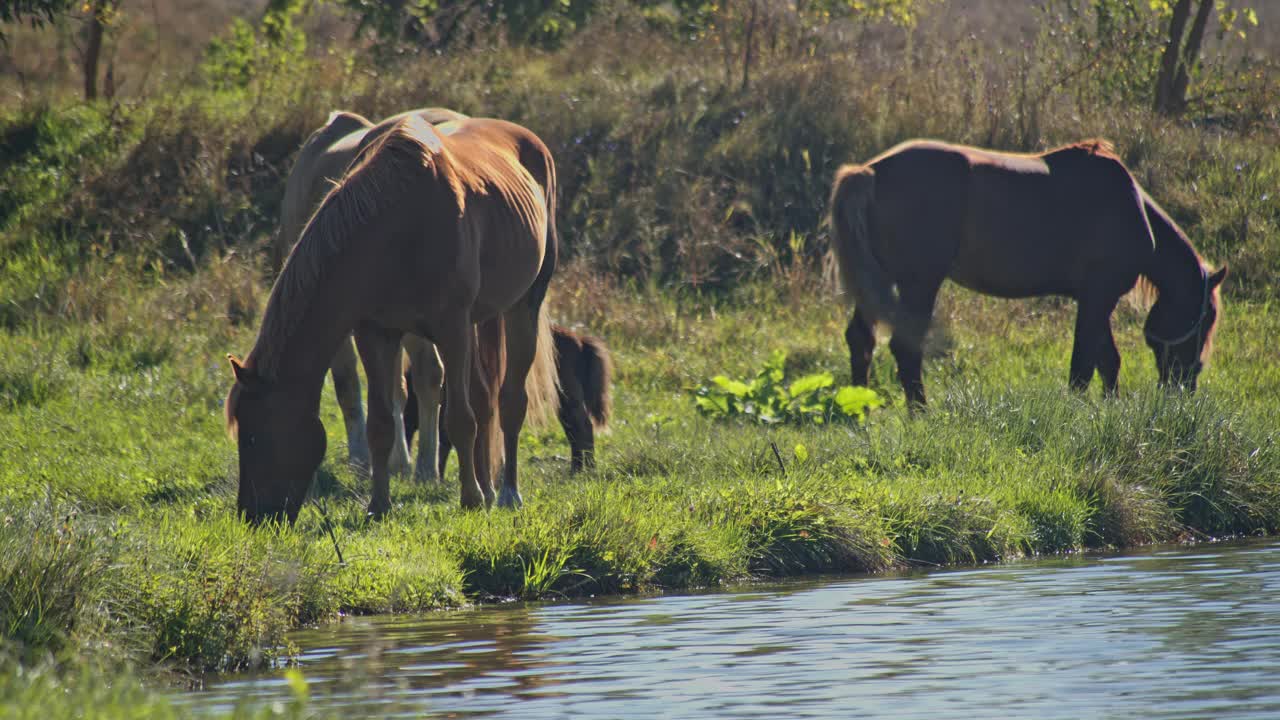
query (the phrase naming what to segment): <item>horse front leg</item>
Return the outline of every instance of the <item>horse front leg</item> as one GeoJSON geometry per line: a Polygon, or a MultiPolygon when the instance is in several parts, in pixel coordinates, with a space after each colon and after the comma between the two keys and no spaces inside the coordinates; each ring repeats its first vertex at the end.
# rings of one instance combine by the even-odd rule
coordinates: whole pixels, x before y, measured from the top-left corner
{"type": "Polygon", "coordinates": [[[1069,382],[1072,390],[1082,392],[1086,390],[1096,369],[1102,380],[1104,395],[1109,397],[1117,395],[1121,358],[1115,343],[1111,325],[1111,315],[1117,301],[1103,302],[1087,300],[1079,302],[1071,360],[1069,382]]]}
{"type": "Polygon", "coordinates": [[[909,411],[914,412],[926,406],[926,397],[922,377],[923,349],[935,302],[941,283],[941,279],[937,281],[909,285],[899,284],[899,317],[890,340],[890,348],[898,367],[898,376],[906,397],[909,411]]]}
{"type": "Polygon", "coordinates": [[[419,482],[437,481],[441,477],[437,470],[438,441],[440,409],[443,392],[443,369],[435,347],[430,341],[415,335],[409,335],[404,338],[404,346],[409,356],[410,367],[417,407],[418,425],[418,450],[415,464],[414,479],[419,482]]]}
{"type": "Polygon", "coordinates": [[[380,518],[391,509],[389,488],[391,452],[397,430],[403,435],[403,426],[395,411],[395,394],[402,389],[401,333],[366,324],[358,328],[355,334],[356,343],[368,377],[369,414],[367,423],[368,437],[372,460],[371,498],[368,510],[371,517],[380,518]]]}
{"type": "Polygon", "coordinates": [[[361,472],[368,473],[371,467],[364,408],[361,398],[361,386],[357,366],[358,360],[352,339],[349,335],[342,343],[331,364],[331,370],[336,398],[343,416],[347,436],[349,464],[361,472]]]}
{"type": "MultiPolygon", "coordinates": [[[[586,408],[585,399],[585,391],[575,373],[565,373],[560,376],[559,402],[558,417],[571,449],[571,473],[576,473],[594,467],[594,427],[586,408]]],[[[562,356],[559,362],[566,363],[569,359],[562,356]]]]}
{"type": "Polygon", "coordinates": [[[407,399],[407,392],[403,380],[405,371],[404,366],[404,356],[403,352],[397,352],[395,365],[396,371],[396,380],[392,389],[393,415],[395,422],[393,437],[393,443],[389,458],[390,472],[397,476],[408,476],[412,467],[412,459],[410,455],[403,419],[404,409],[407,399]]]}
{"type": "Polygon", "coordinates": [[[1104,396],[1115,398],[1118,394],[1118,380],[1121,364],[1121,357],[1116,345],[1108,316],[1103,332],[1102,344],[1099,350],[1097,368],[1103,383],[1104,396]]]}

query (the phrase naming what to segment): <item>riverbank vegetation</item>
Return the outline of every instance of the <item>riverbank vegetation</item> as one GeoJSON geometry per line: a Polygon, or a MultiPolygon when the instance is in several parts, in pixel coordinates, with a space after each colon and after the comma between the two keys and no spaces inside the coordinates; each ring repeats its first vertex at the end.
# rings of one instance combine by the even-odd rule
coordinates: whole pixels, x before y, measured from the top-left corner
{"type": "MultiPolygon", "coordinates": [[[[416,612],[494,599],[564,599],[592,594],[679,591],[784,575],[1002,561],[1028,555],[1276,532],[1280,525],[1280,374],[1269,339],[1280,333],[1280,149],[1276,70],[1245,44],[1213,46],[1179,115],[1151,112],[1162,19],[1144,3],[1123,38],[1065,10],[1031,17],[1031,29],[999,48],[966,36],[950,4],[909,4],[913,13],[824,24],[810,45],[765,47],[750,71],[725,59],[747,36],[698,31],[694,42],[631,7],[608,7],[575,20],[591,30],[522,42],[453,42],[440,54],[315,39],[311,18],[294,13],[287,24],[243,23],[219,36],[187,79],[85,104],[58,86],[10,95],[0,114],[0,626],[8,708],[62,693],[90,657],[184,672],[237,669],[288,659],[288,630],[348,613],[416,612]],[[598,441],[598,470],[569,479],[566,441],[555,427],[522,437],[525,506],[520,512],[461,513],[455,485],[392,484],[396,506],[387,522],[365,521],[367,482],[346,467],[343,428],[329,392],[322,408],[330,449],[310,505],[293,528],[248,528],[233,518],[236,462],[219,407],[231,377],[223,356],[250,348],[269,284],[265,252],[294,150],[332,108],[357,109],[373,118],[423,104],[515,119],[540,133],[558,158],[566,261],[550,300],[555,319],[604,337],[617,363],[613,431],[598,441]],[[1111,138],[1136,176],[1185,228],[1208,260],[1231,264],[1216,352],[1195,396],[1161,392],[1141,332],[1142,308],[1126,300],[1115,319],[1124,364],[1119,399],[1065,390],[1073,307],[1052,299],[1008,303],[946,288],[926,353],[932,408],[916,417],[906,413],[888,353],[878,354],[872,380],[885,402],[862,422],[761,424],[698,412],[690,391],[718,376],[749,378],[781,351],[790,377],[827,373],[847,383],[844,314],[824,273],[824,207],[834,167],[916,135],[1025,151],[1095,135],[1111,138]],[[1122,39],[1151,62],[1122,67],[1090,60],[1122,39]]],[[[152,701],[88,669],[70,696],[110,711],[152,701]]]]}

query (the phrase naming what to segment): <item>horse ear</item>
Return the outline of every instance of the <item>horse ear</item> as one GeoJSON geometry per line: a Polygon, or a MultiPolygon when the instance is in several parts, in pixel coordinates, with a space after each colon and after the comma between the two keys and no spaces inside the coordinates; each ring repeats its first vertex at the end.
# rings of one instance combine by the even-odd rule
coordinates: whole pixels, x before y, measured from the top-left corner
{"type": "Polygon", "coordinates": [[[237,381],[244,385],[249,386],[257,381],[257,376],[254,371],[244,366],[241,360],[232,354],[228,353],[227,357],[237,381]]]}
{"type": "Polygon", "coordinates": [[[1216,288],[1223,282],[1228,272],[1228,267],[1225,263],[1215,272],[1209,276],[1208,283],[1210,288],[1216,288]]]}

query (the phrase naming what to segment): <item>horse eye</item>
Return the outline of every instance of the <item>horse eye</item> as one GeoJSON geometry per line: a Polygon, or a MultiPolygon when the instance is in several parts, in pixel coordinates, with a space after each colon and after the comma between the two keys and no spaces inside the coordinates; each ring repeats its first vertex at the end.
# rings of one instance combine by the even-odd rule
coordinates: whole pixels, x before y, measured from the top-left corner
{"type": "Polygon", "coordinates": [[[251,447],[254,446],[256,440],[255,436],[251,434],[246,437],[246,444],[251,447]]]}

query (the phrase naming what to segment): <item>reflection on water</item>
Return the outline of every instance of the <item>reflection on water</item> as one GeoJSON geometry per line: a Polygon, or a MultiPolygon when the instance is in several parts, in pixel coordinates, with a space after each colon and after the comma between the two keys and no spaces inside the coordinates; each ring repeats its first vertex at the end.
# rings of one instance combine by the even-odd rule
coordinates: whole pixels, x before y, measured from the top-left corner
{"type": "MultiPolygon", "coordinates": [[[[355,619],[295,635],[315,708],[349,716],[550,717],[765,717],[1278,718],[1280,710],[1280,543],[1271,541],[1156,552],[1129,557],[1060,559],[1016,565],[895,577],[827,580],[742,592],[548,606],[522,606],[405,618],[355,619]]],[[[208,690],[182,696],[196,708],[222,711],[244,700],[266,703],[290,697],[281,673],[217,678],[208,690]]]]}

